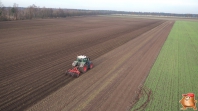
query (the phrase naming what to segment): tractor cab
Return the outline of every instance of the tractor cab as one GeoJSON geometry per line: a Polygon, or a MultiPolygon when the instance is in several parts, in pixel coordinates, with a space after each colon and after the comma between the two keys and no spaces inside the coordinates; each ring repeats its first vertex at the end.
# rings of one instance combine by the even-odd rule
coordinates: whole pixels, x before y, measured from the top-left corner
{"type": "Polygon", "coordinates": [[[86,62],[87,60],[86,56],[80,55],[82,56],[77,56],[77,61],[80,62],[86,62]]]}
{"type": "Polygon", "coordinates": [[[86,56],[82,55],[79,56],[77,56],[77,61],[80,62],[85,62],[85,63],[91,60],[86,56]]]}

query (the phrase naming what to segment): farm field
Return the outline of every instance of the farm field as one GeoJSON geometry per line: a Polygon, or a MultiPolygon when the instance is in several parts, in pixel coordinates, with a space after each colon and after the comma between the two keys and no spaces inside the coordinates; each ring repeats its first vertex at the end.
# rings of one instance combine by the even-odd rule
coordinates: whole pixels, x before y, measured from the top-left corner
{"type": "Polygon", "coordinates": [[[119,18],[111,17],[77,17],[75,18],[57,19],[16,21],[6,22],[0,22],[0,31],[3,36],[0,37],[0,111],[19,110],[31,110],[40,111],[48,109],[49,110],[94,110],[99,109],[116,110],[126,110],[130,104],[138,87],[147,76],[150,69],[156,58],[174,23],[174,21],[144,19],[119,18]],[[88,55],[96,66],[91,70],[76,79],[65,75],[64,73],[67,69],[71,68],[71,64],[78,54],[88,55]]]}
{"type": "MultiPolygon", "coordinates": [[[[182,94],[193,93],[195,94],[195,98],[197,101],[198,93],[198,57],[198,22],[180,21],[176,21],[163,47],[162,48],[158,57],[149,74],[149,75],[144,84],[144,87],[150,88],[152,92],[152,96],[148,105],[144,110],[152,111],[166,110],[169,111],[179,111],[182,106],[179,102],[182,98],[182,94]]],[[[148,99],[148,98],[149,97],[144,95],[135,105],[132,109],[132,111],[134,111],[139,108],[139,110],[143,110],[140,106],[148,99]]],[[[193,109],[188,107],[188,111],[193,111],[193,109]]]]}

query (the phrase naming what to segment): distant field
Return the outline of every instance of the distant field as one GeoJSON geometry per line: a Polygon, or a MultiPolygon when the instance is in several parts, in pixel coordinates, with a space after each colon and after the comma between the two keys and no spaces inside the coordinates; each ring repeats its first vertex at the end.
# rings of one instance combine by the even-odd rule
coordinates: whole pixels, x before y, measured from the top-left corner
{"type": "MultiPolygon", "coordinates": [[[[176,111],[181,110],[179,109],[183,107],[181,105],[178,101],[182,99],[182,94],[187,94],[185,93],[193,92],[195,95],[197,101],[198,97],[198,22],[178,21],[174,23],[174,25],[156,61],[151,70],[149,75],[146,80],[144,84],[144,87],[151,90],[150,101],[147,106],[144,110],[155,111],[160,111],[164,110],[169,111],[176,111]]],[[[132,109],[132,111],[134,111],[138,108],[143,110],[142,108],[141,108],[149,96],[147,96],[143,95],[140,100],[136,103],[132,109]]],[[[188,108],[188,110],[192,110],[192,108],[188,108]]]]}
{"type": "Polygon", "coordinates": [[[173,20],[188,21],[193,21],[198,22],[198,18],[192,18],[188,17],[190,18],[186,17],[177,17],[163,16],[156,16],[142,15],[138,15],[124,14],[125,15],[119,14],[121,15],[117,14],[118,15],[114,14],[116,15],[100,15],[102,16],[106,16],[113,17],[111,16],[115,17],[119,17],[123,18],[121,17],[133,18],[146,19],[150,19],[165,20],[173,20]]]}

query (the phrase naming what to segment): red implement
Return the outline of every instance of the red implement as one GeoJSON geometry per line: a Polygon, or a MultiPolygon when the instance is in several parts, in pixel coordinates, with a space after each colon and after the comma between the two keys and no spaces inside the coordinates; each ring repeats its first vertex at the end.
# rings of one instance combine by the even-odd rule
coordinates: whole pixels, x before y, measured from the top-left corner
{"type": "Polygon", "coordinates": [[[72,76],[76,75],[74,76],[79,77],[80,73],[80,72],[77,67],[72,68],[74,69],[70,69],[65,73],[72,76]]]}

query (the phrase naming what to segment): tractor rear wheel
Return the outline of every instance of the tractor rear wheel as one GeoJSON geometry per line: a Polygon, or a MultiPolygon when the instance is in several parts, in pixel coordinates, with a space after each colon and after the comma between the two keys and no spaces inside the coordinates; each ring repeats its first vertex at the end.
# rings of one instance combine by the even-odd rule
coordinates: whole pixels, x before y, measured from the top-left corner
{"type": "Polygon", "coordinates": [[[92,69],[94,67],[92,62],[91,64],[90,62],[90,69],[92,69]]]}
{"type": "Polygon", "coordinates": [[[84,66],[80,68],[80,71],[83,73],[87,72],[88,67],[86,66],[88,65],[84,65],[84,66]]]}

